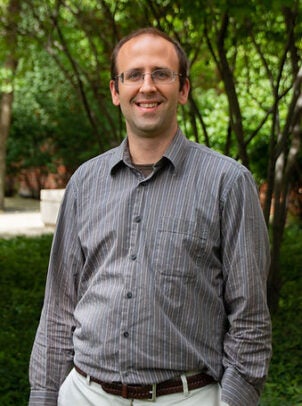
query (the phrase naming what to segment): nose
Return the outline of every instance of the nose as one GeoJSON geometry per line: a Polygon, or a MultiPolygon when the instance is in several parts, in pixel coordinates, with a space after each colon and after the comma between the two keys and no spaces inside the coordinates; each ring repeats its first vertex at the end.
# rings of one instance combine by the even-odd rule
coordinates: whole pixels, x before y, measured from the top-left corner
{"type": "Polygon", "coordinates": [[[151,73],[145,73],[143,76],[143,81],[141,85],[140,90],[142,92],[150,91],[154,91],[156,87],[152,78],[151,73]]]}

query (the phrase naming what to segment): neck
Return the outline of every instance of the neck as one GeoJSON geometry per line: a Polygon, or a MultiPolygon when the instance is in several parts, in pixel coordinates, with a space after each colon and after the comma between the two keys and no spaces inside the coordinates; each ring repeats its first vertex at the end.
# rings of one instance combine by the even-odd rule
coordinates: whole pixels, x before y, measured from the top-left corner
{"type": "Polygon", "coordinates": [[[128,135],[129,150],[133,164],[152,164],[158,162],[162,157],[165,152],[171,143],[174,137],[176,132],[172,136],[165,138],[151,138],[135,137],[129,134],[128,135]]]}

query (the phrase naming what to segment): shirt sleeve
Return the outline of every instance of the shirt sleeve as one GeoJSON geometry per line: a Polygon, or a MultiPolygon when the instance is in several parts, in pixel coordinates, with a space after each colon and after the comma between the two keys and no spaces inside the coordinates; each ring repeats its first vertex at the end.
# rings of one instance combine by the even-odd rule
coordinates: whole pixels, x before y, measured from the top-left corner
{"type": "Polygon", "coordinates": [[[77,235],[76,214],[76,202],[71,184],[66,189],[64,198],[61,206],[51,251],[46,286],[44,302],[39,325],[37,331],[30,360],[29,377],[31,388],[29,406],[46,406],[57,405],[57,399],[59,388],[73,366],[73,347],[72,336],[75,324],[73,314],[77,298],[77,273],[83,262],[83,256],[77,235]]]}
{"type": "Polygon", "coordinates": [[[264,220],[255,183],[250,173],[245,168],[229,189],[223,199],[222,220],[222,256],[225,285],[224,299],[228,317],[229,327],[225,335],[223,347],[224,351],[223,361],[224,373],[221,384],[222,388],[222,400],[231,406],[252,406],[257,405],[265,380],[271,355],[271,324],[267,301],[266,284],[270,261],[270,251],[267,230],[264,220]]]}

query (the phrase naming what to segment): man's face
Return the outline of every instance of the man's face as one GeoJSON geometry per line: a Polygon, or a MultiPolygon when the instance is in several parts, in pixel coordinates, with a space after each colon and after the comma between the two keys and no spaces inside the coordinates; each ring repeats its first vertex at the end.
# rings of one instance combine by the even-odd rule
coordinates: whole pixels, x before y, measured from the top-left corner
{"type": "MultiPolygon", "coordinates": [[[[175,134],[177,127],[177,109],[178,103],[185,104],[187,100],[189,89],[189,83],[187,79],[181,91],[178,75],[173,82],[166,84],[155,84],[149,74],[144,77],[143,83],[135,84],[130,86],[123,83],[119,79],[117,92],[114,85],[114,81],[110,81],[110,88],[114,105],[120,106],[126,121],[126,125],[128,136],[149,138],[170,136],[175,134]]],[[[155,70],[161,68],[167,68],[174,72],[179,73],[179,62],[177,54],[173,44],[161,37],[148,34],[144,34],[130,40],[123,45],[118,54],[117,59],[117,66],[118,74],[134,69],[138,70],[144,73],[152,73],[155,70]]]]}

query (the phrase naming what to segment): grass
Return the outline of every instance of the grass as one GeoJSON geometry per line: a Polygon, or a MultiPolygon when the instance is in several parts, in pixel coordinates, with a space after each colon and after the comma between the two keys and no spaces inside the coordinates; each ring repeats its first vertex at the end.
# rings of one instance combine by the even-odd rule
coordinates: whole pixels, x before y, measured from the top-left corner
{"type": "MultiPolygon", "coordinates": [[[[40,237],[20,237],[9,239],[0,239],[0,348],[0,406],[23,406],[27,405],[29,393],[28,374],[28,364],[33,341],[38,322],[43,301],[45,280],[52,236],[48,235],[40,237]]],[[[302,336],[301,332],[302,288],[302,274],[301,270],[302,258],[301,242],[302,238],[302,228],[298,226],[292,226],[287,230],[282,251],[282,269],[283,285],[280,298],[280,308],[278,312],[273,318],[273,343],[274,353],[271,364],[269,375],[261,401],[261,406],[302,406],[302,336]]]]}

